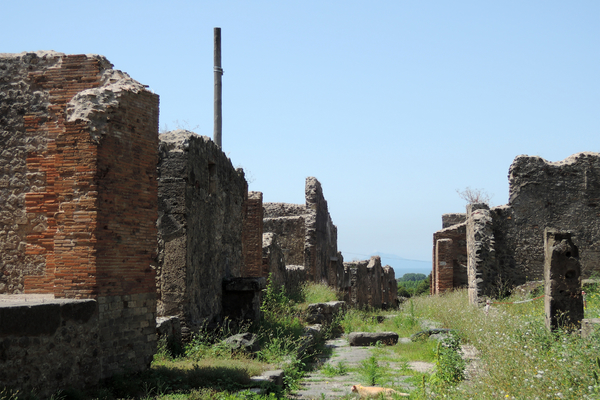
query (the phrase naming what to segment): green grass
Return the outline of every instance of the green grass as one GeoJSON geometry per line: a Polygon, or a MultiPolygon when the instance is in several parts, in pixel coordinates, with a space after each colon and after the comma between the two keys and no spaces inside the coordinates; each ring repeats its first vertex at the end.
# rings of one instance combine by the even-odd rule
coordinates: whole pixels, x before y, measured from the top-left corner
{"type": "MultiPolygon", "coordinates": [[[[470,397],[480,399],[507,398],[544,398],[593,399],[600,398],[600,387],[594,377],[594,372],[600,368],[595,365],[596,358],[600,352],[600,337],[596,336],[589,339],[582,339],[577,335],[559,331],[552,333],[545,328],[543,299],[519,304],[494,304],[490,313],[486,315],[481,308],[469,305],[466,291],[458,291],[439,296],[415,298],[416,313],[423,317],[441,322],[444,327],[455,329],[460,332],[464,341],[478,348],[481,359],[481,367],[477,377],[467,384],[445,389],[435,388],[440,394],[450,398],[462,399],[470,397]]],[[[593,315],[598,312],[597,305],[590,303],[585,313],[593,315]]],[[[515,298],[502,300],[506,303],[519,299],[515,298]]]]}

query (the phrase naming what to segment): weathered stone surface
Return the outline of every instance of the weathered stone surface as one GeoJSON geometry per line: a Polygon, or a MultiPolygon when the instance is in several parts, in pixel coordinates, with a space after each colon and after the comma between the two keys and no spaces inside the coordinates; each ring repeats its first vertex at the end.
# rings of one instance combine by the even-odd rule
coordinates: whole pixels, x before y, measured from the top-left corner
{"type": "Polygon", "coordinates": [[[598,332],[600,329],[600,318],[592,318],[588,319],[584,319],[580,322],[582,323],[581,330],[581,337],[584,338],[590,337],[593,333],[598,332]]]}
{"type": "Polygon", "coordinates": [[[178,130],[160,135],[158,172],[159,176],[159,217],[158,221],[159,239],[158,291],[159,295],[158,310],[160,316],[180,315],[184,337],[204,324],[218,322],[222,320],[223,278],[240,277],[243,262],[242,235],[244,219],[244,207],[247,196],[247,186],[242,169],[236,170],[227,157],[210,139],[188,131],[178,130]]]}
{"type": "Polygon", "coordinates": [[[286,274],[286,267],[283,252],[278,242],[278,235],[272,232],[263,233],[262,240],[262,256],[263,270],[265,270],[272,280],[274,285],[277,287],[285,286],[286,292],[289,293],[298,290],[298,283],[293,280],[288,280],[286,274]]]}
{"type": "Polygon", "coordinates": [[[545,232],[545,298],[546,328],[551,329],[565,328],[569,330],[577,330],[581,328],[581,321],[584,317],[583,297],[581,291],[581,270],[578,249],[572,241],[570,232],[561,232],[547,227],[545,232]]]}
{"type": "Polygon", "coordinates": [[[385,345],[394,345],[398,343],[399,337],[397,333],[393,332],[351,332],[348,337],[349,344],[352,346],[368,346],[377,344],[378,341],[385,345]]]}
{"type": "Polygon", "coordinates": [[[263,196],[261,192],[249,192],[246,200],[245,209],[245,216],[243,226],[242,238],[243,244],[243,253],[244,261],[241,272],[241,276],[248,277],[268,277],[270,271],[266,268],[263,262],[263,196]]]}
{"type": "Polygon", "coordinates": [[[468,290],[470,303],[474,304],[478,302],[482,296],[493,296],[495,287],[498,285],[498,280],[503,276],[496,261],[495,237],[493,227],[493,220],[489,208],[486,204],[481,203],[477,204],[471,204],[467,206],[467,224],[466,231],[468,264],[467,271],[469,283],[468,290]]]}
{"type": "Polygon", "coordinates": [[[8,387],[26,389],[35,385],[38,389],[38,394],[48,395],[61,388],[72,387],[80,388],[96,384],[101,374],[101,367],[98,361],[101,351],[98,322],[98,309],[96,300],[59,300],[49,299],[44,302],[17,301],[0,303],[0,385],[8,387]]]}
{"type": "Polygon", "coordinates": [[[258,335],[254,334],[246,332],[246,333],[237,334],[232,336],[225,339],[224,342],[232,351],[241,351],[252,354],[257,352],[260,350],[258,340],[258,335]]]}
{"type": "Polygon", "coordinates": [[[279,370],[265,371],[262,375],[253,377],[250,379],[252,383],[259,384],[263,383],[267,383],[274,384],[279,386],[283,386],[283,379],[285,375],[283,370],[279,370]]]}
{"type": "Polygon", "coordinates": [[[354,307],[361,308],[367,306],[378,308],[382,308],[384,301],[386,304],[391,303],[394,308],[397,304],[397,284],[391,285],[390,282],[393,278],[395,284],[394,270],[390,268],[385,270],[381,265],[381,260],[379,256],[374,256],[369,260],[343,263],[350,278],[350,282],[347,299],[349,304],[354,307]]]}
{"type": "Polygon", "coordinates": [[[433,337],[435,339],[439,339],[445,337],[441,335],[446,335],[450,333],[452,329],[440,328],[431,328],[416,333],[410,336],[411,341],[419,341],[429,339],[433,337]]]}
{"type": "MultiPolygon", "coordinates": [[[[158,131],[158,97],[124,73],[113,69],[109,61],[99,55],[69,55],[53,52],[0,54],[0,229],[0,293],[21,293],[50,294],[59,298],[96,299],[92,302],[46,305],[48,309],[40,314],[37,306],[25,311],[33,318],[18,328],[3,319],[5,334],[14,334],[17,328],[32,345],[47,344],[45,360],[37,351],[12,353],[9,367],[0,367],[3,372],[14,369],[29,377],[27,385],[38,386],[42,397],[55,385],[88,385],[126,370],[132,372],[147,368],[156,347],[155,324],[155,278],[153,266],[156,252],[156,174],[158,131]],[[65,356],[56,339],[69,343],[71,353],[65,356]],[[46,323],[43,332],[29,323],[37,320],[46,323]],[[60,351],[52,352],[52,346],[60,347],[60,351]],[[53,343],[44,342],[50,336],[53,343]]],[[[0,384],[20,385],[24,380],[5,381],[3,374],[0,384]]]]}
{"type": "Polygon", "coordinates": [[[175,316],[169,317],[158,317],[156,320],[156,332],[158,337],[166,337],[170,341],[177,343],[181,343],[182,338],[181,325],[179,317],[175,316]]]}
{"type": "Polygon", "coordinates": [[[467,216],[466,213],[450,213],[446,214],[442,214],[442,229],[444,229],[460,224],[464,224],[466,221],[467,216]]]}
{"type": "Polygon", "coordinates": [[[542,279],[544,274],[544,228],[550,227],[563,231],[573,231],[573,240],[579,248],[582,277],[588,277],[595,271],[600,271],[600,220],[597,215],[600,204],[600,153],[582,152],[573,155],[560,162],[549,162],[539,157],[522,155],[516,157],[509,169],[509,203],[489,210],[487,206],[476,206],[467,217],[467,242],[469,262],[469,293],[471,302],[478,302],[478,297],[494,295],[501,288],[509,288],[523,284],[529,281],[542,279]]]}
{"type": "Polygon", "coordinates": [[[315,324],[331,324],[334,318],[344,314],[346,310],[346,302],[342,301],[332,301],[330,302],[309,304],[306,311],[307,315],[306,319],[308,323],[315,324]]]}

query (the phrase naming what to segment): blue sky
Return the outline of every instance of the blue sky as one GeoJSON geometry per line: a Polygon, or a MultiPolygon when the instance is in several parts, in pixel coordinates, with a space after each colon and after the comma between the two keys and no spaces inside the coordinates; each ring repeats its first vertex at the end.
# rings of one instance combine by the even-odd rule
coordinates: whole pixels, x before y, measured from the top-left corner
{"type": "MultiPolygon", "coordinates": [[[[187,128],[211,137],[213,130],[213,27],[222,27],[223,103],[223,148],[234,164],[245,169],[252,190],[263,192],[265,201],[304,203],[304,178],[314,175],[321,181],[333,220],[338,228],[338,246],[347,260],[367,258],[377,252],[415,260],[431,260],[432,234],[441,227],[441,213],[464,211],[464,204],[455,191],[467,187],[484,189],[492,195],[493,206],[508,202],[508,168],[517,154],[537,155],[556,162],[580,151],[600,151],[600,2],[594,1],[253,1],[21,1],[3,3],[0,52],[54,50],[66,53],[92,53],[105,55],[113,64],[161,96],[160,129],[187,128]]],[[[401,261],[387,261],[399,271],[401,261]]]]}

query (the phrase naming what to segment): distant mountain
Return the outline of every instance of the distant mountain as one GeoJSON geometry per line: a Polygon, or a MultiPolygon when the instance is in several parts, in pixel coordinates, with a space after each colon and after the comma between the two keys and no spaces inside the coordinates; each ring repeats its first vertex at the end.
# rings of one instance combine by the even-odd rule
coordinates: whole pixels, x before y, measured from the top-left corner
{"type": "Polygon", "coordinates": [[[415,260],[407,259],[393,254],[381,253],[379,252],[372,255],[376,255],[381,256],[382,266],[389,265],[394,269],[396,278],[400,278],[406,273],[421,273],[428,275],[431,273],[432,265],[431,261],[415,260]]]}

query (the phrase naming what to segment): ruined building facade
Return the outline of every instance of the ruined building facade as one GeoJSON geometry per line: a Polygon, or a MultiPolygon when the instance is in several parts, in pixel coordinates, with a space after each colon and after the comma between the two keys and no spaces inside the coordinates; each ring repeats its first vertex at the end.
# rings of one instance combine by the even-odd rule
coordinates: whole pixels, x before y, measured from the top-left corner
{"type": "Polygon", "coordinates": [[[158,96],[111,65],[104,57],[93,55],[66,55],[54,52],[0,54],[0,292],[6,296],[0,315],[0,385],[36,388],[42,395],[60,387],[89,385],[116,373],[139,370],[148,367],[155,349],[155,275],[157,195],[156,172],[158,137],[158,96]],[[35,294],[44,301],[19,302],[25,294],[35,294]],[[15,318],[22,323],[8,323],[15,318]]]}
{"type": "Polygon", "coordinates": [[[466,224],[466,250],[468,261],[468,283],[470,300],[475,303],[482,296],[493,296],[500,287],[508,287],[543,278],[544,264],[544,229],[550,228],[571,232],[573,241],[579,249],[582,275],[588,277],[599,268],[600,252],[600,154],[586,152],[573,155],[560,162],[549,162],[539,157],[517,156],[509,169],[509,204],[491,208],[484,204],[472,204],[467,207],[466,224]]]}
{"type": "Polygon", "coordinates": [[[187,335],[205,324],[220,323],[226,318],[255,319],[260,315],[260,296],[268,275],[291,291],[307,281],[324,282],[356,299],[355,304],[376,307],[394,304],[396,287],[392,268],[382,267],[378,257],[358,266],[346,266],[337,247],[337,229],[331,219],[320,183],[314,177],[306,180],[306,205],[264,204],[260,192],[249,192],[243,171],[235,168],[225,154],[209,139],[184,130],[158,135],[158,96],[122,72],[114,70],[104,56],[37,52],[38,53],[0,54],[0,385],[35,391],[44,398],[58,389],[88,387],[116,374],[139,371],[149,366],[156,348],[156,316],[179,317],[187,335]]]}
{"type": "Polygon", "coordinates": [[[342,293],[346,301],[355,306],[362,307],[394,307],[397,303],[397,285],[393,268],[388,266],[382,267],[380,257],[373,257],[369,260],[348,263],[344,263],[343,256],[337,249],[337,228],[334,224],[330,215],[320,182],[315,177],[307,177],[305,187],[306,204],[302,205],[285,203],[264,203],[264,228],[266,241],[262,243],[268,251],[262,254],[282,258],[278,263],[269,258],[265,259],[265,264],[274,265],[270,270],[281,270],[281,264],[286,269],[284,282],[286,289],[291,291],[300,284],[305,281],[327,284],[342,293]],[[274,249],[280,247],[281,253],[274,249]]]}
{"type": "Polygon", "coordinates": [[[320,182],[315,177],[307,177],[305,187],[306,205],[282,203],[264,203],[264,231],[276,233],[283,251],[285,264],[303,266],[306,272],[307,279],[313,282],[321,282],[335,284],[335,280],[331,272],[343,268],[343,260],[337,250],[337,228],[333,223],[327,205],[320,182]]]}

